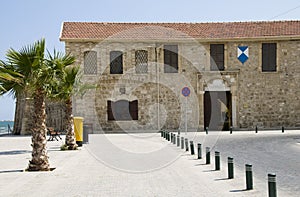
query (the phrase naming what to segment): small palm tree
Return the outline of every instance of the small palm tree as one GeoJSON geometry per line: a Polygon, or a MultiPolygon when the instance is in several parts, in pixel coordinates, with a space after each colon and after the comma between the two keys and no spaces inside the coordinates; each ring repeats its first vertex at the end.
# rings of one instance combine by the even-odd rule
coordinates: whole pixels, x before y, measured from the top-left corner
{"type": "Polygon", "coordinates": [[[64,55],[60,53],[54,52],[54,56],[49,55],[49,59],[48,64],[53,66],[54,65],[60,68],[62,68],[62,72],[58,74],[56,80],[53,81],[52,85],[51,98],[61,101],[65,104],[65,110],[64,125],[64,129],[66,132],[66,144],[69,150],[76,150],[77,148],[74,131],[73,125],[72,106],[72,96],[75,92],[76,77],[79,71],[79,67],[72,65],[75,61],[74,57],[68,54],[64,55]]]}

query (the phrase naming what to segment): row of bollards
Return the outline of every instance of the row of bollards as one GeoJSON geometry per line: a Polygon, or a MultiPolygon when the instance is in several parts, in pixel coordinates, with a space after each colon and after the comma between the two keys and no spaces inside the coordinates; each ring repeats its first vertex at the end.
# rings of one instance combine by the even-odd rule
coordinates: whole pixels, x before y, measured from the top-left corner
{"type": "MultiPolygon", "coordinates": [[[[176,145],[182,149],[185,147],[185,151],[189,151],[190,148],[191,152],[191,155],[195,155],[194,145],[194,141],[190,141],[190,145],[188,139],[189,138],[180,137],[180,133],[179,131],[177,137],[176,134],[168,132],[169,131],[162,130],[161,133],[161,137],[165,138],[166,140],[171,142],[171,143],[176,145]]],[[[269,197],[275,197],[277,196],[276,185],[276,174],[268,174],[268,191],[269,197]]],[[[253,188],[253,178],[252,165],[250,164],[245,164],[246,184],[246,190],[252,190],[253,188]]],[[[227,158],[228,172],[228,179],[233,179],[234,177],[234,160],[231,156],[227,158]]],[[[221,170],[220,153],[219,151],[215,151],[215,170],[217,171],[221,170]]],[[[206,164],[210,164],[211,162],[211,154],[210,147],[206,147],[206,152],[205,156],[206,160],[206,164]]],[[[197,159],[202,159],[202,144],[198,142],[197,147],[197,159]]],[[[257,125],[255,129],[255,130],[256,134],[258,131],[257,125]]],[[[206,134],[208,134],[208,129],[206,126],[205,131],[206,129],[206,134]]],[[[232,127],[230,127],[230,134],[232,134],[232,127]]],[[[284,127],[282,127],[282,133],[284,133],[284,127]]]]}

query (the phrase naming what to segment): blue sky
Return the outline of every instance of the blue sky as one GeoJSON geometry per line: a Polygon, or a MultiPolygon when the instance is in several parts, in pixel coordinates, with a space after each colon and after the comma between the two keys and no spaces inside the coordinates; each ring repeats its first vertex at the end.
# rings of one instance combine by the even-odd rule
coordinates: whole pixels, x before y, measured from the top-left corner
{"type": "MultiPolygon", "coordinates": [[[[0,34],[0,59],[4,60],[6,51],[10,48],[19,49],[23,46],[34,42],[42,37],[46,39],[47,47],[51,52],[54,48],[63,51],[65,46],[59,40],[61,25],[63,21],[82,21],[115,22],[196,22],[249,21],[282,20],[300,20],[300,4],[299,0],[274,1],[266,0],[253,0],[249,1],[233,0],[206,1],[196,0],[153,0],[151,1],[145,0],[47,0],[5,0],[0,3],[1,7],[0,18],[1,33],[0,34]]],[[[0,97],[0,120],[12,120],[14,116],[14,99],[10,96],[0,97]]]]}

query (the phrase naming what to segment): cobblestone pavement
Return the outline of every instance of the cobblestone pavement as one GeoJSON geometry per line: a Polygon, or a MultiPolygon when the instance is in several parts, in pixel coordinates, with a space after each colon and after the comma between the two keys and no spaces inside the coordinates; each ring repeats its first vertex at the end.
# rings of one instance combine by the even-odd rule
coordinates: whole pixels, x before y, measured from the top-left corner
{"type": "Polygon", "coordinates": [[[210,146],[212,150],[212,161],[211,165],[205,165],[205,159],[197,160],[197,156],[190,153],[163,139],[158,133],[130,134],[90,135],[88,145],[84,145],[79,151],[60,151],[59,148],[63,141],[48,142],[48,147],[51,166],[57,168],[51,172],[22,172],[26,167],[31,156],[30,137],[0,136],[0,196],[267,196],[267,186],[266,173],[271,172],[277,173],[278,187],[278,196],[299,196],[299,158],[300,146],[298,142],[299,131],[288,131],[283,134],[276,132],[261,133],[239,132],[232,134],[215,132],[208,135],[201,133],[180,134],[187,139],[203,143],[203,157],[204,155],[204,147],[210,146]],[[254,177],[254,190],[245,191],[244,163],[253,163],[254,177]],[[227,179],[226,159],[228,155],[234,157],[235,167],[235,179],[231,180],[227,179]],[[214,171],[214,150],[221,151],[221,171],[214,171]]]}

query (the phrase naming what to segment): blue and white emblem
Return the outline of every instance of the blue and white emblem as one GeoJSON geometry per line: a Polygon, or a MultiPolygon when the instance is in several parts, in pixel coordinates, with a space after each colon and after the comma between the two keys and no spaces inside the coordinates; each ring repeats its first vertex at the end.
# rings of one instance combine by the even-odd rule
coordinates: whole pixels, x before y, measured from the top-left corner
{"type": "Polygon", "coordinates": [[[238,53],[237,57],[242,64],[243,64],[247,61],[249,57],[249,53],[248,46],[238,46],[238,53]]]}

